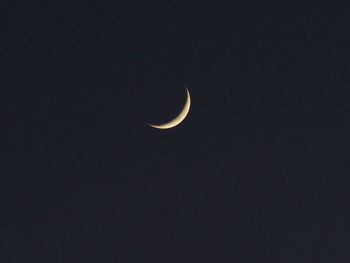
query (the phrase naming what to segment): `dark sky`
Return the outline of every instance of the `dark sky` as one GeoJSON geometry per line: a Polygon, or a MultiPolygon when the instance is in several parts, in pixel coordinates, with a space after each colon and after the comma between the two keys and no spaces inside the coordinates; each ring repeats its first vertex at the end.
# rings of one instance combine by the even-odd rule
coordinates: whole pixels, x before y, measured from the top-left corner
{"type": "Polygon", "coordinates": [[[0,263],[56,263],[66,262],[175,263],[292,262],[349,262],[350,226],[350,156],[350,33],[349,6],[323,5],[309,1],[274,3],[238,1],[225,5],[200,1],[182,4],[170,2],[120,5],[117,1],[71,1],[65,4],[60,1],[14,1],[8,5],[2,4],[0,12],[0,186],[0,226],[0,263]],[[189,87],[192,99],[191,113],[182,124],[171,130],[157,130],[147,126],[147,122],[160,123],[174,117],[184,104],[185,84],[189,87]]]}

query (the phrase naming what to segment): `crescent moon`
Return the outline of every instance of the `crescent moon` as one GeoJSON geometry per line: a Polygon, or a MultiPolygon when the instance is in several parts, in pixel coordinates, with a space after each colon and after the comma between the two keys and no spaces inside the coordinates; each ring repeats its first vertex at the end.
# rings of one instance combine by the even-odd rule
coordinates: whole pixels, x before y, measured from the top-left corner
{"type": "Polygon", "coordinates": [[[188,114],[190,109],[191,101],[190,94],[186,86],[186,90],[187,96],[186,102],[182,110],[179,115],[170,121],[166,123],[158,125],[148,124],[149,125],[154,128],[159,129],[167,129],[172,128],[178,125],[185,119],[188,114]]]}

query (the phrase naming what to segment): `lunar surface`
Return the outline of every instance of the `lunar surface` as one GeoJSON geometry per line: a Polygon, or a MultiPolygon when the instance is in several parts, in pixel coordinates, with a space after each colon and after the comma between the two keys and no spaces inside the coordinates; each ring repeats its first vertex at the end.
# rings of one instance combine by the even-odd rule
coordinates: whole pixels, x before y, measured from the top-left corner
{"type": "Polygon", "coordinates": [[[186,90],[187,96],[186,102],[181,112],[173,119],[166,123],[158,125],[151,124],[147,124],[154,128],[159,129],[167,129],[172,128],[178,125],[185,119],[189,112],[191,104],[191,100],[189,91],[188,90],[186,86],[186,90]]]}

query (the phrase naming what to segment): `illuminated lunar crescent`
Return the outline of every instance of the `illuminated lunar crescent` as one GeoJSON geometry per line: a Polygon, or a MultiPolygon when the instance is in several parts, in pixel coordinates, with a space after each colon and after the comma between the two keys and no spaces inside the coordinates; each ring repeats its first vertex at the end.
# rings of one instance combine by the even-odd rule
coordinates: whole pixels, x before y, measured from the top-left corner
{"type": "Polygon", "coordinates": [[[167,129],[172,128],[176,126],[182,122],[186,117],[188,114],[190,109],[191,101],[190,94],[187,88],[186,86],[186,90],[187,96],[186,102],[182,110],[179,115],[170,121],[166,123],[158,125],[147,124],[155,128],[160,129],[167,129]]]}

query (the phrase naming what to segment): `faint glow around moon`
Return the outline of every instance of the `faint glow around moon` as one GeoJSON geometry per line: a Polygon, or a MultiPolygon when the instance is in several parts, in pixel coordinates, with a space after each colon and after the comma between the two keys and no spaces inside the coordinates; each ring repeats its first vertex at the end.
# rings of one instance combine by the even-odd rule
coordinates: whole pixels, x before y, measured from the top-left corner
{"type": "Polygon", "coordinates": [[[190,109],[191,101],[190,94],[186,86],[187,99],[183,109],[182,110],[179,115],[170,121],[166,123],[158,125],[148,124],[149,125],[157,129],[167,129],[172,128],[178,125],[185,119],[188,114],[190,109]]]}

